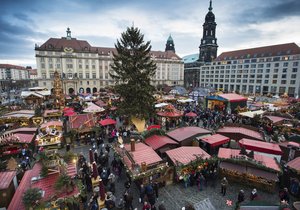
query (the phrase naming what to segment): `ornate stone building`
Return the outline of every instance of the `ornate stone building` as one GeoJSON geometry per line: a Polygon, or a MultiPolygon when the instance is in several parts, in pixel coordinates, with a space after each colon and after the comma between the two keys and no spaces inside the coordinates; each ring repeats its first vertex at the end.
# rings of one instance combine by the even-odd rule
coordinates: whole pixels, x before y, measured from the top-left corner
{"type": "MultiPolygon", "coordinates": [[[[78,39],[71,37],[71,30],[68,28],[66,37],[58,38],[51,38],[40,46],[36,45],[35,50],[37,67],[39,82],[39,86],[47,87],[50,90],[53,86],[54,72],[56,71],[61,75],[63,84],[63,90],[65,94],[81,92],[82,93],[91,93],[99,91],[99,89],[108,86],[113,86],[115,83],[109,75],[110,67],[113,61],[113,52],[116,52],[115,48],[97,47],[91,46],[87,41],[78,39]]],[[[151,57],[157,66],[156,73],[152,79],[152,83],[156,86],[165,84],[170,86],[177,85],[183,85],[183,74],[184,66],[180,57],[174,53],[174,51],[170,50],[164,51],[151,51],[151,57]]]]}

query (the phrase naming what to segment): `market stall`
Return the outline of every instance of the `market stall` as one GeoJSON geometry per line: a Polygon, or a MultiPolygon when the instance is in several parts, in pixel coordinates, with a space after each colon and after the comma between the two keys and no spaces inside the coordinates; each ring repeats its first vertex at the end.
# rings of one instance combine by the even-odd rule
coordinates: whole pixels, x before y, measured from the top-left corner
{"type": "Polygon", "coordinates": [[[209,96],[206,97],[206,100],[207,108],[221,110],[219,111],[225,110],[232,111],[236,111],[236,110],[238,107],[243,108],[247,107],[247,98],[244,97],[240,95],[233,93],[229,93],[227,94],[220,94],[209,96]]]}
{"type": "Polygon", "coordinates": [[[37,145],[39,147],[43,147],[49,149],[56,149],[61,147],[63,130],[63,122],[61,121],[50,121],[43,123],[40,127],[39,132],[36,139],[37,145]]]}
{"type": "Polygon", "coordinates": [[[154,135],[152,135],[144,140],[144,143],[151,147],[154,150],[161,156],[159,157],[164,157],[167,150],[173,149],[177,147],[178,146],[178,142],[175,141],[166,136],[154,135]]]}
{"type": "Polygon", "coordinates": [[[23,127],[25,128],[21,128],[5,132],[4,134],[0,136],[0,157],[3,157],[8,158],[8,157],[20,154],[22,149],[26,149],[29,148],[33,149],[34,147],[34,141],[36,134],[37,128],[27,128],[23,127]]]}
{"type": "Polygon", "coordinates": [[[286,166],[287,166],[287,170],[284,170],[284,175],[285,183],[289,190],[292,195],[298,198],[300,198],[300,157],[298,157],[288,162],[286,166]]]}
{"type": "Polygon", "coordinates": [[[90,138],[93,132],[93,130],[92,130],[95,126],[96,125],[95,120],[93,114],[89,113],[90,114],[78,114],[70,116],[68,122],[69,130],[72,130],[76,132],[78,137],[78,140],[82,140],[86,143],[91,140],[90,139],[90,138]]]}
{"type": "Polygon", "coordinates": [[[169,104],[166,106],[165,106],[159,111],[157,113],[158,116],[161,117],[160,120],[161,125],[166,127],[166,130],[169,130],[170,127],[175,127],[180,122],[177,120],[183,116],[183,112],[176,109],[175,108],[173,105],[169,104]]]}
{"type": "Polygon", "coordinates": [[[34,110],[20,110],[18,111],[10,112],[0,116],[0,124],[12,124],[14,128],[24,127],[31,126],[33,122],[33,118],[35,114],[34,115],[34,110]]]}
{"type": "Polygon", "coordinates": [[[55,110],[45,110],[43,116],[45,121],[46,120],[48,121],[53,120],[59,120],[62,116],[63,114],[61,110],[53,109],[55,110]]]}
{"type": "Polygon", "coordinates": [[[250,186],[254,188],[265,190],[273,193],[279,180],[278,175],[282,173],[280,166],[277,161],[273,158],[263,155],[254,154],[252,158],[251,155],[242,154],[240,150],[231,149],[227,148],[219,148],[218,158],[220,158],[220,162],[219,166],[221,175],[227,177],[230,181],[235,182],[239,182],[250,186]]]}
{"type": "Polygon", "coordinates": [[[137,143],[132,138],[130,144],[122,144],[116,143],[113,147],[116,153],[123,163],[126,169],[126,171],[133,181],[136,181],[139,185],[142,183],[146,184],[151,182],[157,182],[163,185],[171,181],[172,179],[172,173],[169,172],[169,168],[165,161],[162,160],[162,159],[152,148],[141,142],[137,143]]]}
{"type": "Polygon", "coordinates": [[[196,137],[198,137],[210,134],[212,133],[211,131],[198,127],[194,127],[190,126],[192,127],[184,127],[178,128],[174,130],[167,133],[166,135],[172,139],[179,143],[180,146],[192,146],[194,140],[195,143],[196,141],[196,137]]]}
{"type": "Polygon", "coordinates": [[[229,138],[220,134],[214,134],[214,135],[202,137],[196,138],[199,140],[200,146],[203,149],[211,155],[217,154],[218,152],[219,147],[220,147],[225,144],[227,144],[230,140],[229,138]]]}
{"type": "Polygon", "coordinates": [[[217,130],[217,133],[228,137],[233,140],[238,141],[243,138],[256,139],[254,140],[264,141],[264,137],[263,134],[258,131],[254,128],[249,129],[251,128],[242,127],[242,125],[238,126],[240,127],[234,126],[226,126],[221,128],[217,130]]]}
{"type": "Polygon", "coordinates": [[[212,157],[199,147],[184,146],[178,148],[166,151],[167,156],[170,163],[170,164],[174,166],[175,170],[175,177],[173,177],[177,180],[182,180],[184,176],[188,176],[193,175],[198,172],[202,172],[204,174],[208,173],[212,168],[215,162],[215,160],[210,158],[212,157]]]}

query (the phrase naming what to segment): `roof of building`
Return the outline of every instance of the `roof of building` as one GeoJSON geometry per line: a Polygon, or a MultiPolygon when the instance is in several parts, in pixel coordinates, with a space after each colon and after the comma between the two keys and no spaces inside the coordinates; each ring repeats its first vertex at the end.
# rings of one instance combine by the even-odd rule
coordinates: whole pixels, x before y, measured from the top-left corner
{"type": "Polygon", "coordinates": [[[190,138],[194,136],[208,134],[212,133],[211,132],[211,131],[198,127],[181,127],[167,133],[167,137],[168,136],[173,139],[177,141],[178,142],[184,141],[186,139],[190,138]]]}
{"type": "MultiPolygon", "coordinates": [[[[76,52],[96,53],[100,55],[110,56],[114,53],[116,54],[117,52],[115,48],[103,47],[94,47],[90,45],[87,41],[83,40],[78,40],[75,38],[68,39],[65,37],[61,37],[63,38],[51,38],[49,39],[43,44],[39,47],[36,47],[36,50],[60,51],[67,50],[71,48],[76,52]]],[[[166,59],[181,60],[181,58],[175,53],[171,51],[151,51],[150,54],[152,58],[157,59],[166,59]]]]}
{"type": "Polygon", "coordinates": [[[300,49],[298,45],[294,43],[288,43],[284,44],[275,45],[267,46],[254,48],[232,51],[224,52],[217,57],[215,61],[221,61],[230,60],[241,59],[254,58],[267,57],[278,56],[291,55],[300,54],[300,49]]]}
{"type": "Polygon", "coordinates": [[[197,53],[198,54],[193,54],[185,56],[182,58],[184,63],[186,64],[187,63],[192,63],[198,60],[199,58],[199,54],[197,53]]]}
{"type": "Polygon", "coordinates": [[[283,121],[288,119],[287,118],[276,116],[271,116],[267,115],[269,116],[266,115],[262,117],[269,119],[271,121],[273,122],[271,123],[278,123],[283,121]]]}
{"type": "Polygon", "coordinates": [[[42,168],[41,164],[37,163],[36,163],[31,170],[27,170],[24,175],[13,197],[8,207],[8,210],[17,210],[15,209],[21,210],[25,210],[25,207],[23,203],[22,198],[25,192],[30,186],[32,177],[36,177],[39,176],[41,168],[42,168]]]}
{"type": "Polygon", "coordinates": [[[11,69],[26,70],[30,70],[25,68],[26,67],[20,66],[9,64],[0,64],[0,69],[4,68],[7,69],[11,69]]]}
{"type": "Polygon", "coordinates": [[[13,179],[16,175],[16,171],[7,171],[3,172],[0,172],[0,190],[7,189],[11,183],[13,179]]]}
{"type": "Polygon", "coordinates": [[[37,127],[20,127],[22,128],[19,128],[12,130],[7,131],[3,134],[12,133],[35,133],[37,131],[37,127]]]}
{"type": "MultiPolygon", "coordinates": [[[[135,143],[135,151],[131,151],[131,145],[126,143],[125,148],[128,151],[135,163],[141,166],[141,163],[144,162],[148,165],[154,164],[162,161],[161,157],[150,147],[143,143],[135,143]]],[[[132,164],[131,162],[130,162],[126,164],[130,169],[132,164]]]]}
{"type": "Polygon", "coordinates": [[[202,158],[203,159],[207,159],[212,157],[199,147],[185,146],[166,151],[167,156],[171,159],[174,164],[177,164],[177,162],[181,163],[185,165],[196,159],[198,157],[202,158]]]}
{"type": "Polygon", "coordinates": [[[50,122],[45,122],[41,125],[41,129],[48,127],[62,127],[63,126],[63,122],[61,121],[48,121],[50,122]]]}
{"type": "Polygon", "coordinates": [[[236,102],[243,101],[247,101],[247,98],[244,97],[240,95],[233,93],[228,93],[226,94],[221,94],[217,95],[225,99],[230,102],[236,102]]]}
{"type": "Polygon", "coordinates": [[[21,93],[21,97],[27,97],[31,95],[33,95],[37,97],[42,98],[45,96],[49,96],[51,95],[51,91],[49,90],[44,90],[40,91],[22,91],[21,93]]]}
{"type": "MultiPolygon", "coordinates": [[[[280,171],[280,166],[279,166],[274,158],[264,155],[258,154],[254,154],[254,160],[259,161],[260,161],[260,163],[266,167],[267,167],[276,171],[280,171]]],[[[220,158],[227,159],[232,159],[232,158],[244,156],[240,154],[240,150],[236,149],[224,148],[220,148],[218,153],[218,157],[220,158]]]]}
{"type": "Polygon", "coordinates": [[[20,117],[30,118],[34,116],[34,110],[20,110],[18,111],[10,112],[0,117],[1,118],[9,118],[7,117],[11,118],[13,117],[16,118],[22,118],[20,117]]]}
{"type": "Polygon", "coordinates": [[[249,139],[244,138],[239,141],[239,145],[242,147],[244,147],[248,150],[257,151],[255,152],[260,152],[277,155],[283,155],[283,153],[278,144],[271,143],[265,142],[249,139]]]}
{"type": "Polygon", "coordinates": [[[300,171],[300,157],[298,157],[292,160],[287,163],[287,166],[298,171],[300,171]]]}
{"type": "Polygon", "coordinates": [[[93,114],[89,113],[91,114],[80,114],[74,115],[69,117],[70,127],[71,129],[75,129],[88,127],[90,128],[94,126],[95,126],[95,121],[93,115],[93,114]]]}
{"type": "Polygon", "coordinates": [[[177,145],[179,144],[175,141],[166,136],[153,135],[151,136],[147,138],[146,138],[144,142],[148,145],[153,149],[156,150],[164,146],[169,144],[173,144],[177,145]]]}
{"type": "Polygon", "coordinates": [[[29,74],[32,75],[38,75],[37,70],[38,69],[29,69],[29,74]]]}
{"type": "Polygon", "coordinates": [[[43,115],[44,117],[48,117],[49,116],[47,115],[52,116],[52,114],[57,114],[55,115],[61,116],[62,115],[62,111],[57,109],[53,110],[45,110],[43,115]]]}
{"type": "Polygon", "coordinates": [[[226,143],[230,141],[231,140],[227,137],[220,134],[215,134],[210,136],[200,137],[199,139],[209,144],[213,147],[221,145],[226,143]]]}
{"type": "MultiPolygon", "coordinates": [[[[264,140],[263,135],[260,133],[256,131],[252,130],[242,127],[224,127],[219,129],[218,128],[217,133],[218,133],[222,134],[226,136],[226,134],[235,134],[239,133],[240,134],[248,137],[253,139],[260,140],[264,140]]],[[[236,139],[234,140],[238,140],[240,139],[236,139]]]]}

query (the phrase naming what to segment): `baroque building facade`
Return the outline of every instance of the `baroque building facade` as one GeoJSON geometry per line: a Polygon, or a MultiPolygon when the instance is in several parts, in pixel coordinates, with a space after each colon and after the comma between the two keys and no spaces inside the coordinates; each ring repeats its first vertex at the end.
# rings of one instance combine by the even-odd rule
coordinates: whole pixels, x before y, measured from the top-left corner
{"type": "MultiPolygon", "coordinates": [[[[71,37],[71,30],[68,28],[66,37],[58,38],[51,38],[40,46],[36,45],[35,49],[37,68],[39,81],[39,85],[51,89],[53,86],[54,72],[57,71],[61,76],[63,84],[63,90],[65,94],[76,93],[91,93],[99,91],[102,88],[109,86],[113,86],[116,82],[109,76],[110,66],[113,62],[113,53],[116,52],[115,48],[99,47],[91,46],[86,40],[80,40],[71,37]]],[[[171,86],[176,85],[183,85],[183,76],[184,66],[180,57],[171,50],[164,51],[151,51],[151,57],[156,64],[157,67],[155,75],[152,79],[152,83],[154,86],[163,85],[167,85],[171,86]]]]}

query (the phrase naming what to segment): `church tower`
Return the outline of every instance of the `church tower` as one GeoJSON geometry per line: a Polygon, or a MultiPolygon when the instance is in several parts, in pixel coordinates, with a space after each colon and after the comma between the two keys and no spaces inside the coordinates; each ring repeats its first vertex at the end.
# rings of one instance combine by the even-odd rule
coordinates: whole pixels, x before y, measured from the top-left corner
{"type": "Polygon", "coordinates": [[[173,39],[171,36],[171,34],[168,38],[166,45],[165,51],[173,51],[175,54],[175,47],[173,39]]]}
{"type": "Polygon", "coordinates": [[[215,16],[212,11],[212,0],[210,0],[209,11],[206,15],[205,19],[205,23],[203,25],[203,38],[201,39],[201,43],[199,47],[200,48],[199,57],[199,61],[202,62],[212,62],[217,56],[217,48],[218,48],[216,36],[216,27],[215,16]]]}

